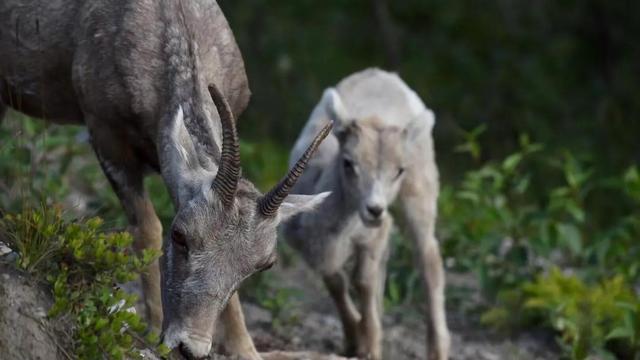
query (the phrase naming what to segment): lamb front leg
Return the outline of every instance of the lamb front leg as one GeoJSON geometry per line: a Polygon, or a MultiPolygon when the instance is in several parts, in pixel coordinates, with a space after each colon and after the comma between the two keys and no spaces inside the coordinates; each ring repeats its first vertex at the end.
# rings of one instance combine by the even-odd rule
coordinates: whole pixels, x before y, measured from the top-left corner
{"type": "Polygon", "coordinates": [[[357,355],[361,358],[377,360],[382,359],[382,345],[383,335],[381,318],[382,314],[380,295],[382,291],[380,288],[384,283],[381,278],[385,273],[382,268],[385,264],[389,235],[392,225],[392,218],[388,216],[383,219],[380,228],[375,230],[372,237],[357,245],[356,252],[357,260],[355,277],[356,289],[359,295],[362,318],[358,327],[358,334],[357,355]]]}
{"type": "Polygon", "coordinates": [[[341,269],[335,273],[323,276],[325,284],[337,307],[338,311],[343,327],[345,347],[344,356],[352,356],[356,354],[357,336],[357,328],[361,318],[360,314],[356,308],[349,294],[349,286],[348,279],[341,269]]]}

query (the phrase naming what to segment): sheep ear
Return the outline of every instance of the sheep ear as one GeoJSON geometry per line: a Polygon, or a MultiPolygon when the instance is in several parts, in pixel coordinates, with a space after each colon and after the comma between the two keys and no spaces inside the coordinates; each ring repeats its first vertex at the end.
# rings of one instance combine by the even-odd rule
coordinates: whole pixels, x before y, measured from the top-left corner
{"type": "Polygon", "coordinates": [[[163,166],[162,171],[166,183],[170,184],[169,189],[175,189],[172,195],[175,205],[186,201],[191,197],[198,185],[194,183],[194,179],[201,178],[200,174],[203,170],[199,163],[195,145],[185,125],[183,108],[179,106],[169,120],[167,137],[164,141],[163,150],[168,160],[163,166]]]}
{"type": "Polygon", "coordinates": [[[179,106],[174,116],[171,125],[170,136],[173,144],[172,155],[175,162],[182,165],[181,171],[193,171],[197,169],[198,160],[194,143],[190,135],[189,134],[184,121],[184,113],[181,105],[179,106]]]}
{"type": "Polygon", "coordinates": [[[284,222],[297,214],[314,210],[330,195],[330,192],[325,192],[313,195],[302,195],[294,194],[288,195],[278,211],[278,218],[280,222],[284,222]]]}

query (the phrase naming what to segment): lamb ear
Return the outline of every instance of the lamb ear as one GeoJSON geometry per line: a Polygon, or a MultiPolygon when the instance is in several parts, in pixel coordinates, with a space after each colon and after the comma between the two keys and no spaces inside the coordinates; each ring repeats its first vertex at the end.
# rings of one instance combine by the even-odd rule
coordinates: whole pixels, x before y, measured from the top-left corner
{"type": "Polygon", "coordinates": [[[278,218],[280,222],[284,222],[297,214],[314,210],[329,196],[331,192],[324,192],[313,195],[300,195],[296,194],[288,195],[287,197],[278,210],[278,218]]]}
{"type": "Polygon", "coordinates": [[[347,129],[355,123],[349,114],[338,92],[335,88],[332,87],[325,89],[321,102],[324,106],[327,116],[334,121],[334,133],[339,134],[347,129]]]}
{"type": "Polygon", "coordinates": [[[431,136],[432,129],[435,123],[435,115],[430,109],[426,108],[422,111],[409,122],[404,130],[404,133],[408,143],[414,143],[421,140],[425,136],[431,136]]]}
{"type": "Polygon", "coordinates": [[[333,133],[336,136],[340,143],[344,143],[348,136],[352,134],[356,134],[359,128],[354,118],[350,115],[343,102],[341,97],[335,88],[327,88],[324,93],[321,102],[324,106],[325,111],[327,115],[334,123],[333,133]]]}

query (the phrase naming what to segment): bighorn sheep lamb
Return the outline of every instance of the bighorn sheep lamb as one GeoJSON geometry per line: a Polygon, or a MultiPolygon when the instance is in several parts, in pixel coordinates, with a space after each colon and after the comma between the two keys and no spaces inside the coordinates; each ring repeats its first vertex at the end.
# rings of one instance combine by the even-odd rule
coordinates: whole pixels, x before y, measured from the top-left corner
{"type": "Polygon", "coordinates": [[[335,121],[334,133],[321,145],[292,193],[309,194],[321,191],[331,191],[331,195],[316,210],[323,216],[299,215],[283,226],[283,232],[289,243],[302,254],[308,264],[321,275],[337,306],[343,325],[347,354],[380,359],[382,352],[381,308],[388,253],[388,238],[393,222],[387,208],[399,197],[409,234],[416,246],[418,264],[427,292],[427,342],[429,359],[447,360],[450,343],[444,308],[444,272],[438,244],[434,234],[439,183],[433,148],[432,131],[434,116],[418,97],[397,75],[375,69],[368,69],[345,78],[334,88],[327,89],[308,120],[291,153],[291,159],[297,158],[311,141],[315,132],[329,119],[335,121]],[[349,296],[349,279],[345,274],[345,264],[350,257],[355,257],[354,283],[361,302],[358,310],[349,296]]]}
{"type": "Polygon", "coordinates": [[[289,189],[303,170],[306,160],[329,130],[325,128],[285,179],[264,197],[250,182],[240,177],[239,150],[233,115],[243,113],[250,95],[242,57],[224,16],[215,0],[99,0],[87,1],[53,0],[43,1],[3,0],[0,7],[0,116],[9,107],[52,122],[86,124],[99,162],[120,200],[128,218],[137,249],[163,248],[162,269],[155,263],[142,278],[144,295],[149,319],[156,328],[162,324],[164,343],[191,358],[202,358],[210,352],[216,320],[220,317],[226,326],[226,350],[246,358],[259,357],[245,327],[241,308],[235,290],[243,279],[271,265],[275,259],[276,229],[278,223],[297,213],[314,207],[327,195],[286,197],[289,189]],[[162,228],[143,185],[144,176],[153,171],[161,173],[175,205],[176,214],[168,238],[162,241],[162,228]]]}

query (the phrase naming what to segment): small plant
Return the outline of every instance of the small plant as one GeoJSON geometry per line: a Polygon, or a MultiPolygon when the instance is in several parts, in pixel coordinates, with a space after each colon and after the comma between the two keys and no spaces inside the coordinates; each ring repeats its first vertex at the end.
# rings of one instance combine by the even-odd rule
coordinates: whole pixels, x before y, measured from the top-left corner
{"type": "Polygon", "coordinates": [[[60,208],[55,207],[48,209],[42,204],[41,208],[35,211],[26,207],[21,213],[15,214],[6,214],[0,221],[0,231],[2,236],[12,249],[16,250],[20,255],[17,260],[18,267],[30,273],[42,270],[50,265],[51,258],[56,256],[60,249],[60,242],[50,240],[59,237],[64,229],[64,223],[60,221],[61,216],[61,212],[60,208]]]}
{"type": "Polygon", "coordinates": [[[299,317],[295,310],[294,301],[302,295],[299,290],[283,286],[277,283],[272,274],[268,272],[263,272],[249,278],[242,289],[251,289],[248,291],[242,291],[242,297],[250,299],[271,313],[273,327],[278,330],[284,330],[287,326],[294,325],[299,322],[299,317]]]}
{"type": "MultiPolygon", "coordinates": [[[[8,214],[2,219],[1,228],[11,246],[19,252],[17,266],[47,281],[52,287],[54,302],[49,314],[54,317],[64,315],[74,323],[73,336],[74,354],[80,359],[107,359],[140,358],[140,347],[149,348],[148,344],[156,344],[158,340],[156,335],[143,336],[147,326],[133,310],[137,298],[119,289],[116,284],[131,281],[159,255],[148,249],[137,255],[131,251],[132,237],[127,233],[114,233],[106,234],[100,231],[102,222],[98,217],[79,222],[69,222],[64,219],[61,210],[56,207],[51,208],[43,207],[36,209],[26,209],[17,215],[8,214]]],[[[167,349],[161,346],[155,350],[162,355],[167,354],[167,349]]]]}

